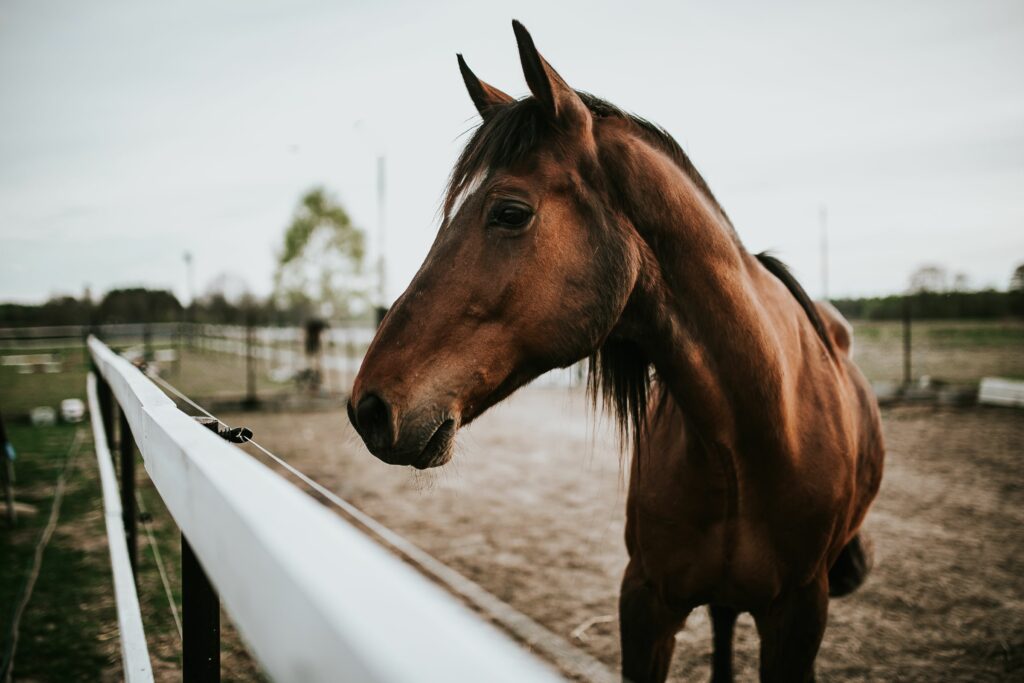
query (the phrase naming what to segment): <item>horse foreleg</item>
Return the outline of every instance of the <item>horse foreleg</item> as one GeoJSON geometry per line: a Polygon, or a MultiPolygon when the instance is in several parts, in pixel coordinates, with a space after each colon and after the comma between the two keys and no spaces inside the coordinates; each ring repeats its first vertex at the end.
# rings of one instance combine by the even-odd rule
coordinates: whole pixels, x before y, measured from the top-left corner
{"type": "Polygon", "coordinates": [[[708,608],[711,620],[713,632],[712,672],[711,683],[729,683],[733,680],[732,653],[734,627],[739,613],[734,608],[717,605],[709,605],[708,608]]]}
{"type": "Polygon", "coordinates": [[[642,577],[636,574],[631,563],[623,580],[619,604],[623,679],[632,683],[662,683],[667,677],[675,642],[674,637],[685,621],[686,614],[680,615],[671,611],[660,599],[651,585],[642,577]]]}
{"type": "Polygon", "coordinates": [[[632,563],[627,567],[622,591],[618,597],[618,631],[622,640],[623,654],[623,680],[635,683],[662,683],[669,675],[669,666],[672,662],[672,652],[676,646],[676,634],[686,621],[686,614],[680,614],[672,610],[659,598],[651,585],[633,572],[632,563]]]}
{"type": "Polygon", "coordinates": [[[753,613],[761,640],[760,677],[762,682],[801,682],[814,680],[814,663],[826,627],[828,607],[828,576],[823,573],[810,584],[783,594],[763,610],[753,613]]]}

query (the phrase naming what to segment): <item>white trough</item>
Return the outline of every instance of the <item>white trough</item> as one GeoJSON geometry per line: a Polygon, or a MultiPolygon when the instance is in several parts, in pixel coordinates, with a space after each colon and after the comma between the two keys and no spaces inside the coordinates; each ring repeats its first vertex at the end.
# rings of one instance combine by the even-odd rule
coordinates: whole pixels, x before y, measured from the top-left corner
{"type": "Polygon", "coordinates": [[[1014,380],[1003,378],[987,377],[982,379],[979,389],[978,400],[979,404],[1024,407],[1024,381],[1014,380]]]}

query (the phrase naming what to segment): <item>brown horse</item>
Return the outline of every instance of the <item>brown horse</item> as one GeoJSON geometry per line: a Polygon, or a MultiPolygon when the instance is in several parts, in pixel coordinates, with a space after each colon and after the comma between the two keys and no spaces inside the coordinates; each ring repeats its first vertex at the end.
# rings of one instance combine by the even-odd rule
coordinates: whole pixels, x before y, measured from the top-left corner
{"type": "Polygon", "coordinates": [[[590,357],[590,385],[614,410],[623,433],[634,437],[625,533],[630,559],[622,585],[620,611],[623,675],[632,681],[661,681],[667,676],[675,635],[695,606],[710,605],[714,634],[713,680],[730,680],[732,632],[738,612],[751,611],[761,637],[761,678],[780,681],[809,680],[825,626],[829,595],[849,593],[861,583],[870,562],[857,533],[879,486],[884,452],[876,403],[866,382],[849,357],[850,329],[834,309],[816,306],[779,261],[746,252],[725,213],[680,147],[661,128],[568,86],[540,55],[525,28],[513,22],[523,68],[532,96],[518,101],[478,79],[458,56],[465,85],[483,119],[452,172],[439,234],[418,273],[387,315],[366,355],[352,391],[349,416],[371,452],[385,462],[426,469],[449,461],[456,430],[540,374],[590,357]]]}

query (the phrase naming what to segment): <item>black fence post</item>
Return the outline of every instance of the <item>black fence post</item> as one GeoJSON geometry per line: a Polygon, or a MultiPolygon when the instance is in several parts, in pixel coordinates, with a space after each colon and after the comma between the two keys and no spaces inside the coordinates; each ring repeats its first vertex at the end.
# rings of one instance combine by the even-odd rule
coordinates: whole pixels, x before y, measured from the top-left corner
{"type": "Polygon", "coordinates": [[[152,361],[154,356],[153,350],[152,329],[152,324],[149,322],[145,322],[143,328],[143,337],[144,359],[147,363],[152,361]]]}
{"type": "Polygon", "coordinates": [[[256,332],[253,319],[251,312],[246,313],[245,327],[246,353],[245,352],[246,372],[246,395],[242,405],[245,410],[256,410],[260,404],[257,394],[256,379],[255,336],[256,332]]]}
{"type": "MultiPolygon", "coordinates": [[[[181,540],[182,583],[183,657],[182,680],[190,682],[215,683],[220,681],[220,606],[219,597],[193,551],[186,537],[183,533],[181,540]]],[[[202,424],[218,434],[219,422],[215,420],[199,420],[202,424]]]]}
{"type": "Polygon", "coordinates": [[[135,463],[135,442],[125,413],[122,408],[119,412],[119,445],[121,477],[121,497],[123,524],[125,530],[128,553],[133,573],[137,577],[138,554],[137,549],[137,516],[135,492],[136,488],[135,463]]]}
{"type": "Polygon", "coordinates": [[[94,373],[97,379],[97,396],[100,408],[104,431],[107,436],[108,443],[112,443],[114,422],[113,417],[114,413],[112,396],[110,387],[103,376],[94,365],[94,373]]]}
{"type": "Polygon", "coordinates": [[[911,328],[911,312],[910,295],[905,295],[903,299],[903,384],[905,388],[910,386],[912,379],[911,338],[912,333],[911,328]]]}
{"type": "Polygon", "coordinates": [[[8,453],[8,440],[3,421],[2,415],[0,415],[0,460],[2,460],[2,467],[0,467],[0,479],[3,485],[6,510],[6,515],[8,527],[13,528],[17,520],[14,496],[14,468],[12,459],[14,452],[13,445],[8,453]]]}
{"type": "Polygon", "coordinates": [[[182,534],[181,538],[183,637],[183,660],[182,681],[208,683],[220,681],[220,607],[219,598],[194,553],[186,537],[182,534]]]}

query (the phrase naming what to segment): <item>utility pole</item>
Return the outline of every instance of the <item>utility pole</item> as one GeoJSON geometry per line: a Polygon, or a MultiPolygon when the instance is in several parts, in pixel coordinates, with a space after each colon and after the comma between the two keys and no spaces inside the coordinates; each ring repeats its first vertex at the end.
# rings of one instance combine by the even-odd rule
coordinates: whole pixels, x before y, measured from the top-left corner
{"type": "Polygon", "coordinates": [[[821,256],[822,299],[827,301],[829,298],[828,247],[827,214],[827,208],[825,204],[822,204],[819,209],[820,240],[821,256]]]}
{"type": "Polygon", "coordinates": [[[186,325],[188,344],[190,348],[194,345],[194,331],[195,316],[194,303],[195,295],[193,261],[193,257],[191,251],[185,251],[182,256],[186,266],[186,283],[188,292],[189,302],[186,315],[186,325]]]}
{"type": "Polygon", "coordinates": [[[183,254],[183,259],[186,266],[187,286],[187,290],[189,301],[189,309],[193,306],[195,297],[194,284],[193,257],[191,251],[185,251],[183,254]]]}
{"type": "Polygon", "coordinates": [[[380,325],[387,310],[388,304],[386,296],[386,262],[385,258],[386,248],[386,158],[383,153],[377,156],[377,188],[378,248],[378,289],[377,324],[380,325]]]}

